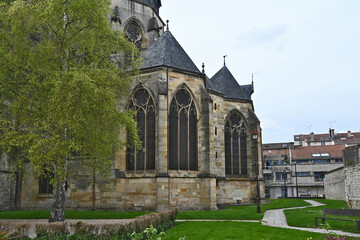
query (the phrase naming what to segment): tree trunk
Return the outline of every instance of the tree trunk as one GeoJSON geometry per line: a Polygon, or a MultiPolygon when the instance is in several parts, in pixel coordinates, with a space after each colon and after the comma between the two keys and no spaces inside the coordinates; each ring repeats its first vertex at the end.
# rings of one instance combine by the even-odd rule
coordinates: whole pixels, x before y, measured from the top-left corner
{"type": "Polygon", "coordinates": [[[65,179],[64,181],[56,184],[54,188],[54,191],[53,196],[54,200],[52,205],[51,214],[49,219],[49,223],[54,222],[61,222],[65,221],[65,202],[66,198],[65,189],[65,179]]]}
{"type": "Polygon", "coordinates": [[[95,170],[93,170],[93,176],[92,191],[92,208],[93,212],[95,209],[96,193],[95,179],[96,180],[95,174],[95,170]]]}
{"type": "Polygon", "coordinates": [[[20,169],[19,168],[15,174],[16,178],[16,181],[15,198],[14,210],[20,210],[21,205],[21,201],[22,185],[22,173],[20,169]]]}

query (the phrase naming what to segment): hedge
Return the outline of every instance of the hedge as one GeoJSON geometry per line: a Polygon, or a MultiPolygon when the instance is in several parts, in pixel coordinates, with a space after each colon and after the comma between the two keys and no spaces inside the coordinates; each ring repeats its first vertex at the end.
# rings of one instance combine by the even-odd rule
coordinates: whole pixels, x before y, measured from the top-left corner
{"type": "MultiPolygon", "coordinates": [[[[175,222],[178,211],[177,209],[171,209],[139,216],[133,219],[122,221],[118,223],[89,223],[83,222],[71,223],[67,222],[59,223],[41,223],[35,224],[35,228],[31,228],[31,224],[29,223],[0,222],[0,229],[5,229],[8,235],[16,235],[26,237],[35,237],[35,231],[37,236],[37,237],[46,236],[57,236],[70,234],[91,236],[95,239],[100,238],[108,238],[114,235],[121,236],[131,235],[134,231],[138,233],[142,232],[151,225],[156,228],[158,227],[164,230],[169,227],[175,222]]],[[[1,230],[0,231],[0,239],[1,237],[1,230]]]]}

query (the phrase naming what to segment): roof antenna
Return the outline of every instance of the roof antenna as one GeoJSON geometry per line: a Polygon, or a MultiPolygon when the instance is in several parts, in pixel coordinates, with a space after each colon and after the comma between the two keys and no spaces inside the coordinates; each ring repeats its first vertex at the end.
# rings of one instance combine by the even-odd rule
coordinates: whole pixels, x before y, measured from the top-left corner
{"type": "Polygon", "coordinates": [[[169,20],[165,21],[167,22],[167,31],[169,31],[169,20]]]}
{"type": "Polygon", "coordinates": [[[222,56],[224,57],[224,66],[226,66],[226,59],[227,55],[222,56]]]}
{"type": "Polygon", "coordinates": [[[205,74],[205,65],[206,64],[202,63],[202,73],[205,74]]]}

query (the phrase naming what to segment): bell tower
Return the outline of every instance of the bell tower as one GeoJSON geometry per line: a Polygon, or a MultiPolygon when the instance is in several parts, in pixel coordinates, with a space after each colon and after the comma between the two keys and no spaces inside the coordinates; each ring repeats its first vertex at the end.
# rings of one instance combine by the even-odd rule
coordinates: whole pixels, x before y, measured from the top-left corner
{"type": "Polygon", "coordinates": [[[111,6],[112,10],[111,16],[110,16],[113,29],[116,30],[124,31],[125,37],[135,44],[141,51],[145,50],[160,37],[163,33],[165,24],[159,15],[159,10],[161,6],[161,0],[112,0],[111,6]]]}

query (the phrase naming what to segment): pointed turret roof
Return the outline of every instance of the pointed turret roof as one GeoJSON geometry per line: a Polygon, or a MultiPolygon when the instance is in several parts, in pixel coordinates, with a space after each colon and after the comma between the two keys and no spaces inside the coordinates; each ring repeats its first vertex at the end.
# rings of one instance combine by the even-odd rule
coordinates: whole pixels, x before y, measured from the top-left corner
{"type": "Polygon", "coordinates": [[[227,67],[224,64],[224,67],[219,70],[210,80],[211,84],[211,87],[216,91],[224,95],[225,97],[226,98],[230,99],[245,100],[251,100],[251,95],[253,92],[253,85],[248,85],[240,86],[227,67]]]}
{"type": "Polygon", "coordinates": [[[199,69],[196,66],[188,55],[175,38],[170,31],[165,31],[163,35],[147,49],[143,55],[144,61],[141,69],[145,69],[157,67],[161,66],[165,66],[194,73],[200,73],[199,69]]]}

